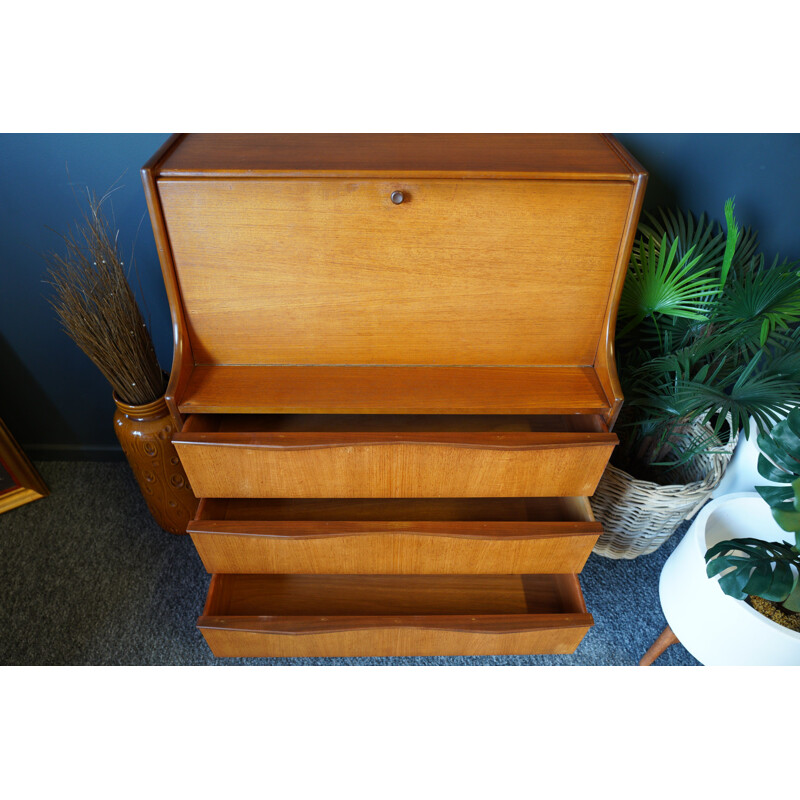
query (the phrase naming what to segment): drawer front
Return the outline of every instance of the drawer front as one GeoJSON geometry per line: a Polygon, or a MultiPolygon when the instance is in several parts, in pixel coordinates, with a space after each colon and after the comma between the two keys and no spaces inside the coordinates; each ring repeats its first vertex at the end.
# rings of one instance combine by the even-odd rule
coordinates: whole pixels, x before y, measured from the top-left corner
{"type": "Polygon", "coordinates": [[[207,603],[198,626],[217,657],[332,657],[523,654],[573,652],[594,621],[586,611],[576,576],[369,576],[294,576],[214,575],[207,603]]]}
{"type": "Polygon", "coordinates": [[[444,503],[430,500],[348,501],[286,501],[276,506],[273,501],[202,501],[198,516],[187,528],[208,573],[388,574],[475,574],[580,573],[603,528],[594,519],[587,499],[567,497],[538,500],[455,500],[444,503]]]}
{"type": "Polygon", "coordinates": [[[176,439],[174,443],[197,497],[301,497],[312,498],[335,497],[491,497],[592,496],[617,440],[615,434],[591,434],[522,434],[505,437],[475,434],[468,438],[428,436],[424,439],[399,434],[390,440],[360,435],[349,441],[315,443],[313,436],[273,437],[271,442],[240,443],[236,442],[202,443],[176,439]]]}
{"type": "Polygon", "coordinates": [[[633,184],[626,181],[386,179],[174,179],[160,179],[158,188],[195,359],[201,364],[290,364],[593,365],[607,309],[614,271],[630,209],[633,184]],[[391,194],[403,191],[403,203],[392,203],[391,194]]]}
{"type": "Polygon", "coordinates": [[[554,620],[544,629],[496,633],[488,632],[449,631],[436,628],[415,627],[408,620],[398,623],[388,620],[386,628],[295,635],[213,629],[201,624],[200,629],[214,656],[251,658],[264,657],[418,657],[422,656],[572,654],[590,628],[590,624],[568,624],[562,620],[554,620]]]}
{"type": "Polygon", "coordinates": [[[227,533],[190,532],[207,572],[334,574],[453,574],[576,573],[581,571],[601,532],[597,523],[588,531],[575,525],[545,526],[535,523],[480,525],[465,523],[454,533],[451,525],[439,523],[416,523],[388,522],[378,526],[363,523],[315,525],[309,533],[296,523],[269,525],[269,533],[227,533]]]}

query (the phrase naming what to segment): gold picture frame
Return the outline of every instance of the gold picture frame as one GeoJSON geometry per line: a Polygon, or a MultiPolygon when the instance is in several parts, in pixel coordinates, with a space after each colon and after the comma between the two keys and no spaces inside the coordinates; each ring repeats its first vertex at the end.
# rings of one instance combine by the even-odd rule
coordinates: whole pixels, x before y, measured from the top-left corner
{"type": "Polygon", "coordinates": [[[0,418],[0,514],[48,495],[49,491],[41,477],[11,434],[4,422],[0,418]]]}

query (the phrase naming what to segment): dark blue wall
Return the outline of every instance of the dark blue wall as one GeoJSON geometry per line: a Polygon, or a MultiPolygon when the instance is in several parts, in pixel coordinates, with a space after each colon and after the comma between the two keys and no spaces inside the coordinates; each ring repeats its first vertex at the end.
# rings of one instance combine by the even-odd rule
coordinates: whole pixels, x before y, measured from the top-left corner
{"type": "Polygon", "coordinates": [[[62,331],[45,299],[48,290],[43,252],[64,249],[56,232],[66,232],[84,208],[77,197],[88,187],[100,195],[114,183],[121,187],[113,193],[111,203],[124,254],[129,254],[136,238],[135,258],[142,287],[140,295],[136,278],[130,281],[149,312],[157,354],[168,371],[171,361],[171,333],[169,311],[143,192],[139,170],[169,134],[0,134],[0,416],[32,457],[119,457],[120,452],[111,424],[114,406],[109,385],[96,368],[62,331]]]}
{"type": "MultiPolygon", "coordinates": [[[[117,181],[121,187],[113,196],[113,209],[124,253],[129,252],[137,233],[136,260],[142,287],[141,297],[150,316],[154,341],[162,366],[168,369],[172,360],[169,312],[138,170],[166,138],[167,134],[56,134],[32,135],[0,134],[0,414],[32,457],[119,457],[119,450],[110,424],[113,411],[110,388],[92,364],[61,331],[46,300],[45,265],[40,253],[60,247],[56,231],[66,231],[80,212],[74,193],[89,187],[99,194],[117,181]]],[[[735,195],[738,221],[759,230],[763,248],[769,259],[776,253],[800,259],[800,134],[616,134],[620,140],[651,174],[644,207],[680,205],[697,213],[705,210],[720,220],[726,197],[735,195]]]]}
{"type": "Polygon", "coordinates": [[[676,206],[699,213],[705,211],[719,220],[723,219],[723,205],[728,196],[736,196],[736,214],[739,224],[759,231],[762,248],[769,263],[777,252],[791,259],[800,259],[800,134],[616,134],[618,138],[650,173],[644,208],[653,210],[659,206],[676,206]]]}

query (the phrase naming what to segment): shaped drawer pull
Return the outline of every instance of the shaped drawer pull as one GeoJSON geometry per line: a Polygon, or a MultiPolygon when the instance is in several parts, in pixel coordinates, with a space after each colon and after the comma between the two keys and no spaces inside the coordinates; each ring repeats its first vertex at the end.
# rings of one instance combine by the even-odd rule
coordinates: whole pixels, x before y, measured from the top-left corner
{"type": "Polygon", "coordinates": [[[401,204],[404,200],[404,195],[402,191],[393,191],[391,195],[391,201],[395,204],[401,204]]]}

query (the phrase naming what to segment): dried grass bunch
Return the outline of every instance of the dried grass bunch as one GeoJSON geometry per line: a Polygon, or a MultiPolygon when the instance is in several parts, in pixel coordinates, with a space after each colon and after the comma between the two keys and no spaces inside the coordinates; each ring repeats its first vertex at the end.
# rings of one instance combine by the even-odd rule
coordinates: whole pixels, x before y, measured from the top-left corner
{"type": "Polygon", "coordinates": [[[110,193],[98,199],[87,191],[88,208],[72,233],[60,234],[66,246],[66,255],[51,253],[45,256],[49,266],[48,281],[54,288],[54,296],[48,300],[59,317],[65,331],[106,377],[120,401],[130,405],[140,405],[153,402],[165,392],[165,379],[157,359],[150,334],[125,274],[123,261],[119,251],[117,230],[114,234],[102,208],[110,193]]]}

